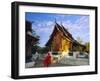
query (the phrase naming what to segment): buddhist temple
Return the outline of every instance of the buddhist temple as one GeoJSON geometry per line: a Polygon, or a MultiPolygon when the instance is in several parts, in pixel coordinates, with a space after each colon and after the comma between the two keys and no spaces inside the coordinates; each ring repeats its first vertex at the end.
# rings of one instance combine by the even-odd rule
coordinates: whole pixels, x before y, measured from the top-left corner
{"type": "Polygon", "coordinates": [[[73,37],[63,25],[58,25],[60,24],[56,23],[55,24],[52,34],[51,34],[49,39],[47,43],[46,42],[46,46],[50,48],[52,52],[53,52],[59,53],[63,55],[68,55],[71,50],[77,50],[75,48],[78,46],[82,46],[80,47],[84,48],[84,46],[77,42],[73,37]]]}

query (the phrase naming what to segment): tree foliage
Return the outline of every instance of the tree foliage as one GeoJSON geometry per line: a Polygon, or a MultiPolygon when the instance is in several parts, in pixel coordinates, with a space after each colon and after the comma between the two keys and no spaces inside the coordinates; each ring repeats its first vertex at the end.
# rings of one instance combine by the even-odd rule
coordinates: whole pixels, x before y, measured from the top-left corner
{"type": "MultiPolygon", "coordinates": [[[[81,45],[77,45],[76,48],[77,51],[82,52],[83,50],[82,46],[81,45]]],[[[77,37],[77,42],[80,44],[84,43],[83,42],[83,40],[79,37],[77,37]]]]}
{"type": "Polygon", "coordinates": [[[40,47],[42,48],[38,49],[38,51],[40,54],[44,54],[48,52],[48,47],[40,47]]]}
{"type": "Polygon", "coordinates": [[[88,42],[86,43],[85,44],[86,48],[85,50],[88,54],[90,51],[90,43],[88,42]]]}

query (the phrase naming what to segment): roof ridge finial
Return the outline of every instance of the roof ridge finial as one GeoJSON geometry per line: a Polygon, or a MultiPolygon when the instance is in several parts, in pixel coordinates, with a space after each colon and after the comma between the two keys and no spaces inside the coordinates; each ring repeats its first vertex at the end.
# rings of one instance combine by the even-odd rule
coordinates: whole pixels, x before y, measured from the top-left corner
{"type": "Polygon", "coordinates": [[[57,21],[55,17],[55,24],[57,24],[57,21]]]}
{"type": "Polygon", "coordinates": [[[62,24],[59,25],[63,26],[62,20],[60,23],[62,24]]]}

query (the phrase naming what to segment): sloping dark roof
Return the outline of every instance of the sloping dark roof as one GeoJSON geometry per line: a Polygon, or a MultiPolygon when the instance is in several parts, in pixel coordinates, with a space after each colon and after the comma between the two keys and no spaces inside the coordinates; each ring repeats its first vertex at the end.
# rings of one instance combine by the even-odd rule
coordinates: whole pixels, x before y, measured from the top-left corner
{"type": "Polygon", "coordinates": [[[58,23],[55,23],[54,29],[51,35],[50,34],[50,38],[46,44],[46,46],[50,43],[54,35],[54,32],[57,30],[63,33],[63,35],[69,39],[69,40],[73,41],[74,39],[71,34],[66,30],[68,29],[65,29],[63,25],[59,25],[58,23]]]}
{"type": "Polygon", "coordinates": [[[76,44],[77,45],[85,46],[81,44],[75,40],[69,32],[63,25],[59,25],[58,23],[55,23],[54,29],[51,35],[50,34],[50,38],[46,44],[46,46],[51,43],[52,39],[54,35],[54,32],[57,30],[63,33],[63,35],[69,39],[70,40],[72,40],[70,41],[76,44]]]}
{"type": "Polygon", "coordinates": [[[26,30],[27,31],[25,31],[27,36],[36,41],[40,40],[39,39],[32,35],[32,22],[26,20],[25,22],[26,30]]]}
{"type": "Polygon", "coordinates": [[[35,42],[39,40],[39,39],[33,36],[27,34],[26,37],[28,37],[29,40],[35,41],[35,42]]]}
{"type": "Polygon", "coordinates": [[[62,25],[61,25],[64,33],[68,35],[73,41],[74,39],[70,33],[69,33],[67,29],[64,29],[66,28],[62,25]]]}

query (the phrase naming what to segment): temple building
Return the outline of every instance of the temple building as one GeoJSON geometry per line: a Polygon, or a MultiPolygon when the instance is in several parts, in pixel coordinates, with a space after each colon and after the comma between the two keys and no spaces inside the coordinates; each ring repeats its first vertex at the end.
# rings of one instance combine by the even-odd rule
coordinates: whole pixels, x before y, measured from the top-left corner
{"type": "Polygon", "coordinates": [[[32,35],[32,23],[28,21],[25,21],[26,32],[25,30],[26,34],[26,56],[25,54],[26,58],[26,61],[31,59],[32,55],[32,45],[33,45],[39,40],[37,38],[32,35]]]}
{"type": "Polygon", "coordinates": [[[50,48],[52,52],[61,53],[59,54],[66,55],[64,54],[68,55],[70,51],[75,50],[77,49],[75,48],[79,46],[82,47],[83,50],[85,48],[84,45],[82,45],[74,39],[70,33],[69,33],[67,29],[64,29],[66,28],[62,25],[57,24],[59,23],[55,23],[54,29],[51,35],[50,36],[50,37],[47,43],[46,42],[46,46],[50,48]]]}

